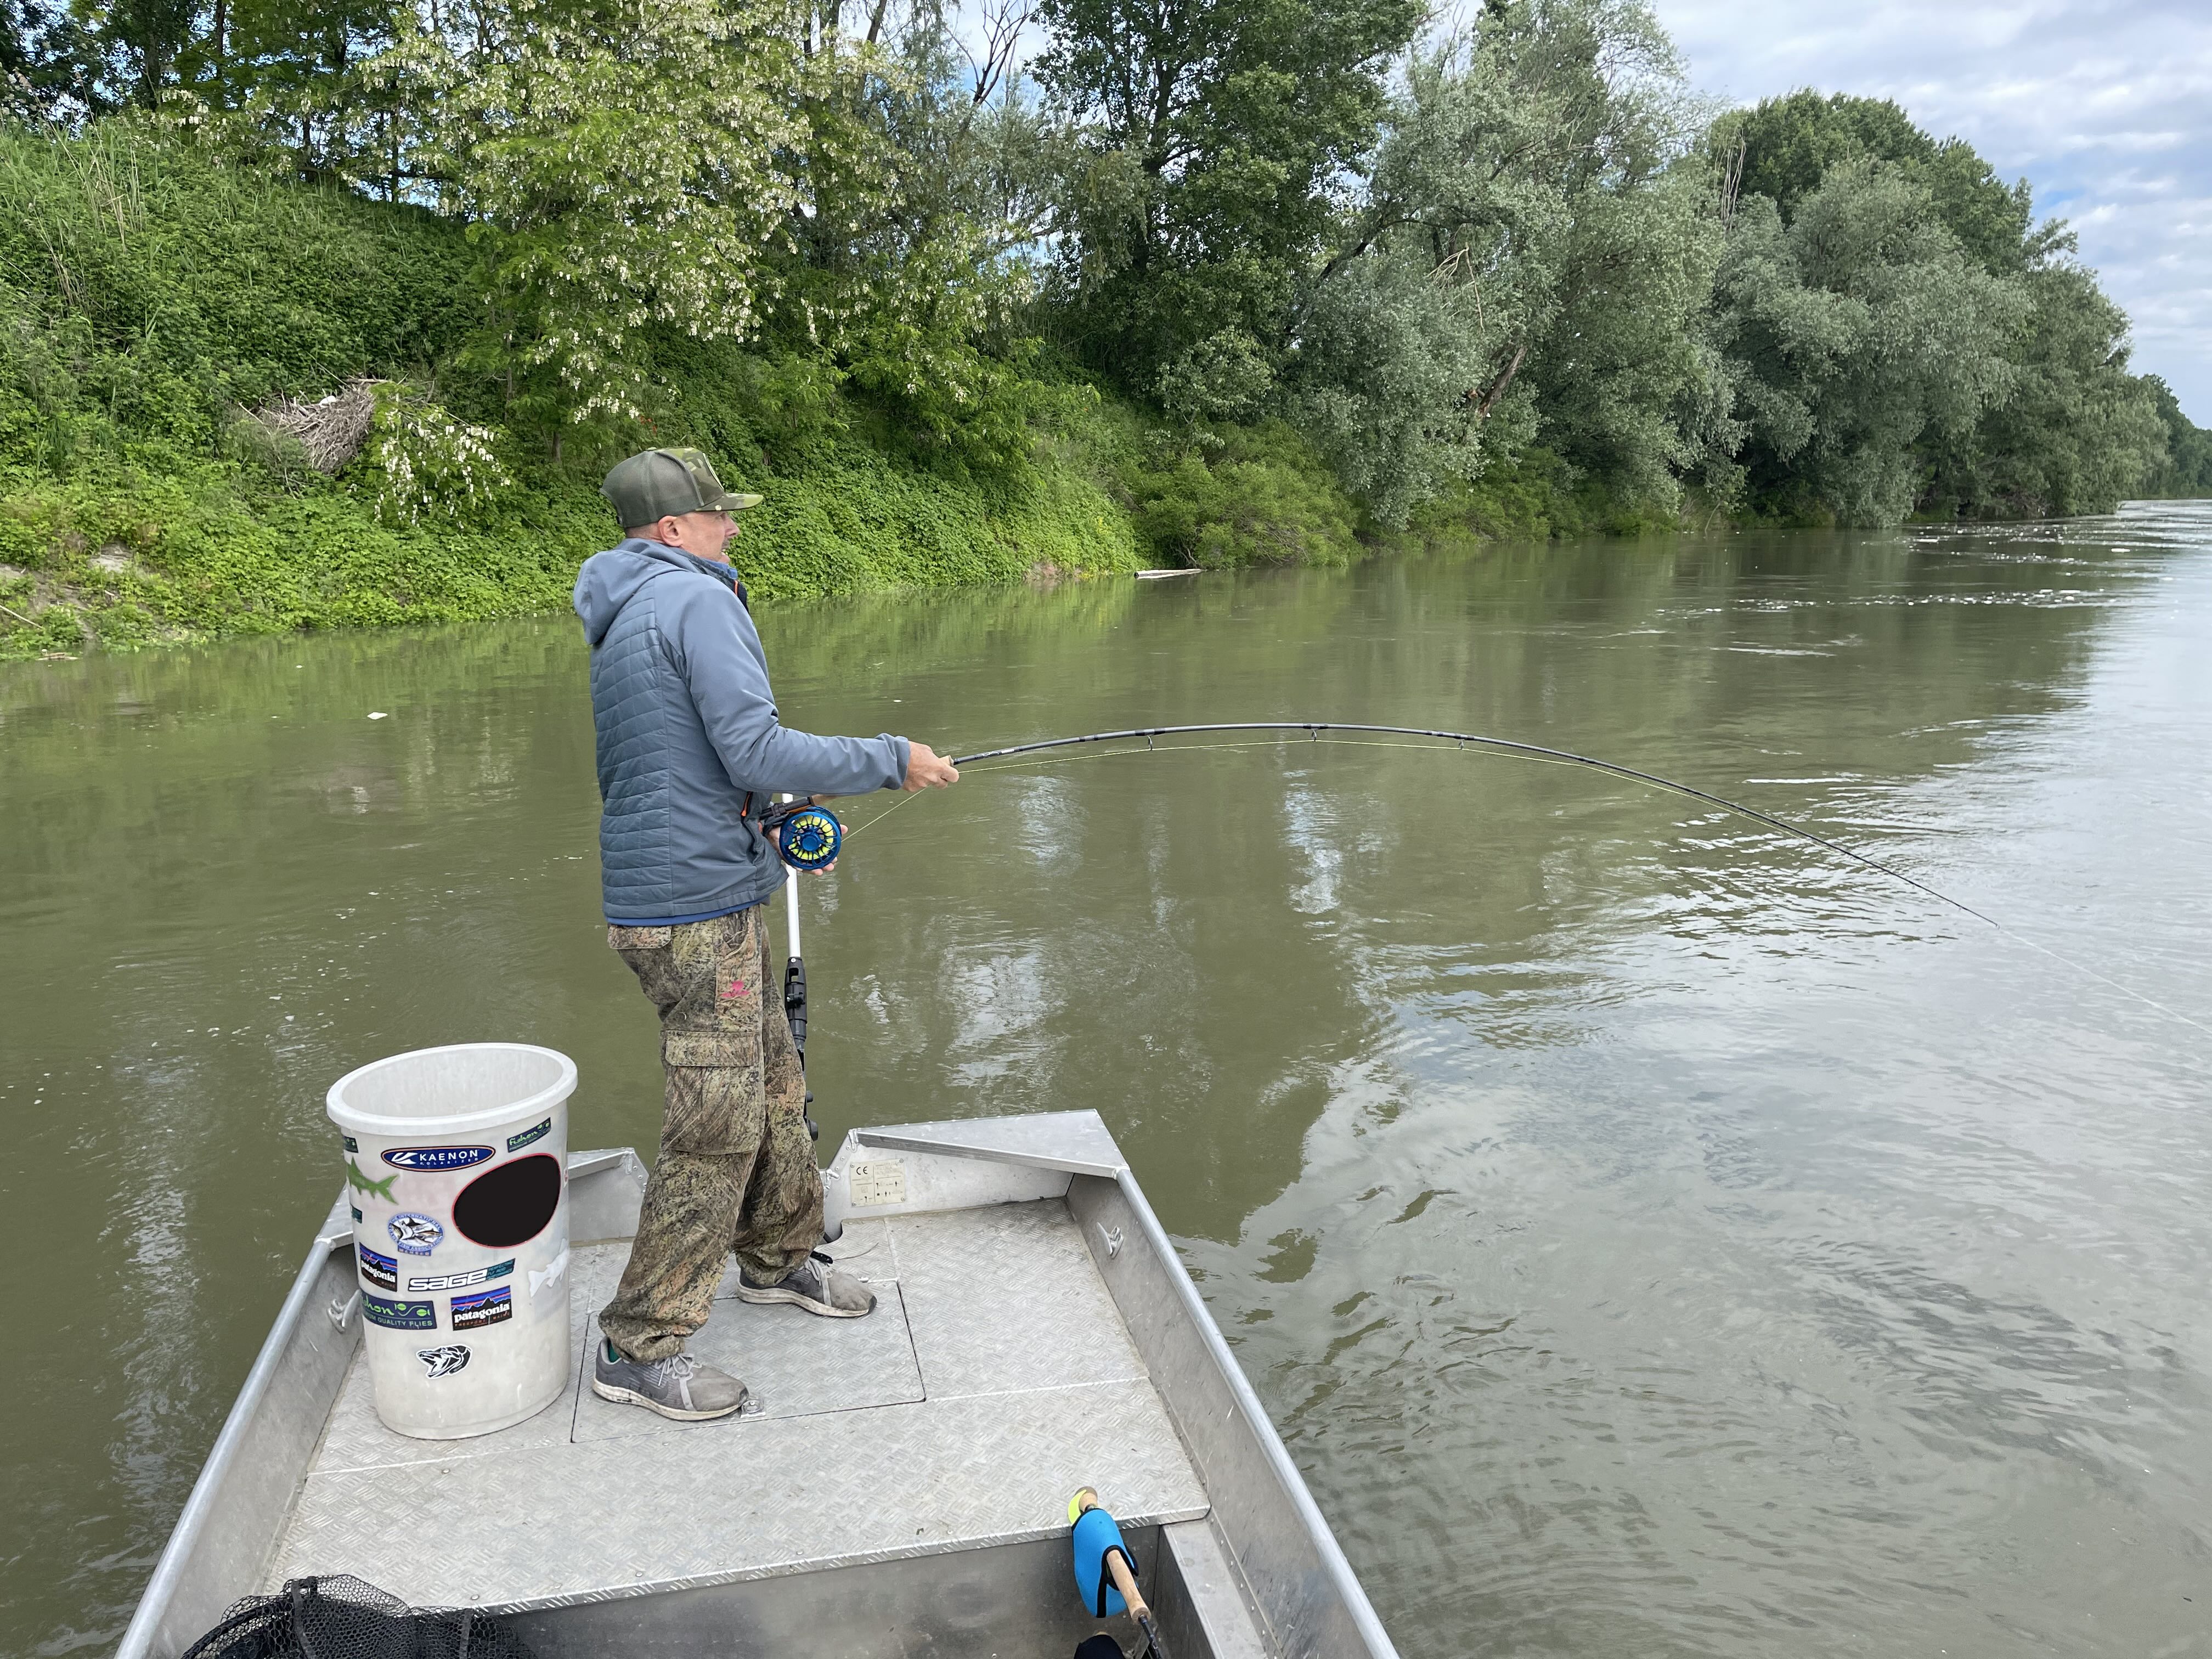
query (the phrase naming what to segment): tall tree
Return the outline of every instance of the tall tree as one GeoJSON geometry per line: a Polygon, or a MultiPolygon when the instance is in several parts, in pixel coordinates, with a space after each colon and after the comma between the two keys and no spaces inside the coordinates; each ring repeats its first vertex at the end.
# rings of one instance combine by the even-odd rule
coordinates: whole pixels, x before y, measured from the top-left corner
{"type": "Polygon", "coordinates": [[[2033,216],[2029,187],[2023,179],[2008,186],[1969,144],[1954,137],[1939,142],[1920,128],[1893,101],[1801,90],[1723,117],[1715,125],[1714,147],[1724,158],[1740,149],[1739,193],[1764,195],[1773,202],[1786,225],[1794,218],[1800,201],[1818,189],[1832,168],[1846,162],[1869,160],[1886,161],[1926,190],[1936,215],[1986,269],[2002,274],[2021,270],[2027,263],[2033,216]]]}
{"type": "Polygon", "coordinates": [[[1720,238],[1694,173],[1674,167],[1696,136],[1680,63],[1648,8],[1629,0],[1498,0],[1468,29],[1413,58],[1390,113],[1364,204],[1345,216],[1340,243],[1315,272],[1291,378],[1298,415],[1382,523],[1396,523],[1426,495],[1536,438],[1625,492],[1671,505],[1680,451],[1673,405],[1709,368],[1694,347],[1692,324],[1709,288],[1720,238]]]}
{"type": "Polygon", "coordinates": [[[1066,199],[1068,234],[1060,271],[1076,350],[1143,395],[1158,395],[1164,370],[1203,385],[1221,378],[1208,367],[1220,358],[1244,365],[1239,382],[1265,373],[1283,349],[1302,266],[1322,245],[1343,185],[1373,143],[1389,58],[1407,42],[1422,15],[1419,0],[1046,0],[1039,11],[1050,40],[1036,70],[1047,91],[1079,123],[1080,147],[1066,199]]]}
{"type": "Polygon", "coordinates": [[[2016,379],[2004,349],[2029,313],[2029,298],[2020,283],[1989,274],[1935,216],[1927,189],[1890,163],[1859,159],[1832,166],[1785,226],[1775,204],[1762,194],[1745,199],[1736,215],[1715,289],[1714,342],[1727,362],[1750,438],[1747,458],[1757,495],[1801,510],[1817,503],[1848,524],[1894,524],[1912,511],[1922,493],[1924,467],[1917,447],[1927,436],[1958,441],[2016,379]]]}

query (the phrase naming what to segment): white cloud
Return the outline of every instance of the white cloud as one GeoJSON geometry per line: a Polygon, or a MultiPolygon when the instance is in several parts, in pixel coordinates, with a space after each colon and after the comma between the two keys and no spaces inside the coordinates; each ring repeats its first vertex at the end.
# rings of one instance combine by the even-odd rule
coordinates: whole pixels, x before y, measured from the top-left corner
{"type": "Polygon", "coordinates": [[[1746,103],[1802,87],[1893,99],[1925,130],[1966,138],[2004,178],[2027,177],[2041,214],[2068,218],[2078,230],[2081,253],[2134,321],[2135,368],[2166,377],[2199,424],[2212,424],[2212,6],[2057,0],[2011,5],[1819,0],[1752,5],[1738,0],[1656,0],[1655,9],[1682,49],[1698,86],[1746,103]]]}

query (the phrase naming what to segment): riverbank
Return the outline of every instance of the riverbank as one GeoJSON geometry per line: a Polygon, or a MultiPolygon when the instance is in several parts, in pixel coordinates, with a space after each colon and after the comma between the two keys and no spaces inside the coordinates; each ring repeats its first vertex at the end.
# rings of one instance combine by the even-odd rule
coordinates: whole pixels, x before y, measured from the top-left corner
{"type": "MultiPolygon", "coordinates": [[[[1503,416],[1474,480],[1443,481],[1413,504],[1353,489],[1318,443],[1320,404],[1249,400],[1239,419],[1166,415],[1007,322],[987,349],[918,337],[890,355],[838,356],[793,333],[701,341],[672,326],[637,331],[630,413],[592,412],[588,383],[554,394],[514,370],[514,352],[547,319],[497,314],[483,246],[459,219],[299,179],[262,158],[119,118],[73,136],[0,127],[0,660],[319,629],[488,620],[562,610],[577,565],[618,533],[596,487],[607,465],[647,443],[697,445],[765,505],[746,518],[735,557],[754,592],[773,599],[1122,574],[1145,566],[1340,565],[1380,547],[1659,532],[1739,521],[1835,523],[1836,511],[1808,487],[1744,495],[1661,468],[1634,487],[1572,448],[1565,416],[1503,416]],[[1305,410],[1304,428],[1257,411],[1305,410]]],[[[2212,477],[2212,452],[2161,386],[2168,462],[2144,487],[2189,494],[2212,477]]],[[[2069,487],[2021,495],[2023,514],[2105,495],[2069,487]]]]}
{"type": "Polygon", "coordinates": [[[983,394],[931,381],[925,366],[900,397],[860,386],[827,358],[676,337],[653,342],[653,401],[645,420],[553,420],[482,370],[471,356],[482,312],[466,228],[427,211],[297,181],[112,123],[78,139],[0,129],[0,293],[8,354],[0,373],[0,659],[177,643],[227,635],[489,619],[561,609],[578,564],[618,534],[596,486],[607,465],[647,443],[696,444],[765,505],[745,519],[736,557],[750,585],[770,599],[1103,575],[1159,564],[1340,563],[1358,553],[1360,514],[1310,445],[1280,423],[1165,428],[1086,376],[1039,361],[992,380],[984,415],[942,419],[928,398],[983,394]]]}

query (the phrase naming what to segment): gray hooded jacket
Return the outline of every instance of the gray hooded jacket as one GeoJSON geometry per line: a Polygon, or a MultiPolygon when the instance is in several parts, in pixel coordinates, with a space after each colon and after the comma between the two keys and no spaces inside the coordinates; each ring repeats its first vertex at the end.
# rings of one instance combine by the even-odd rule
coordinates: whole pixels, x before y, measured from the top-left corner
{"type": "Polygon", "coordinates": [[[778,793],[851,795],[902,784],[908,767],[908,742],[887,733],[873,739],[807,735],[779,724],[761,642],[734,577],[726,568],[651,540],[633,538],[584,562],[573,599],[591,647],[590,674],[603,810],[600,839],[605,918],[617,925],[666,925],[726,915],[764,902],[781,882],[783,866],[756,819],[778,793]]]}

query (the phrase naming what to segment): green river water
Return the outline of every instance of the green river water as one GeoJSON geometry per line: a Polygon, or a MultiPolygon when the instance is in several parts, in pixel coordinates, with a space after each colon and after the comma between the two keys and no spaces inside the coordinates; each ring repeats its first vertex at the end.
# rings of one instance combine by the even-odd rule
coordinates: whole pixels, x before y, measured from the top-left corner
{"type": "MultiPolygon", "coordinates": [[[[1492,755],[1288,741],[975,770],[950,793],[850,802],[848,853],[808,894],[814,1081],[826,1148],[854,1123],[1095,1106],[1114,1129],[1404,1652],[1421,1656],[2180,1655],[2212,1653],[2212,508],[2185,503],[2054,526],[1579,544],[1292,571],[770,607],[762,618],[787,719],[817,731],[903,730],[951,752],[1131,724],[1291,717],[1464,727],[1600,754],[1741,799],[1892,862],[2008,924],[2018,939],[1811,847],[1617,778],[1492,755]]],[[[592,736],[577,629],[556,617],[461,630],[322,637],[0,668],[0,1181],[9,1237],[0,1652],[49,1656],[112,1647],[334,1189],[340,1165],[322,1091],[353,1065],[404,1048],[482,1037],[548,1042],[580,1063],[572,1145],[653,1144],[658,1080],[652,1014],[597,927],[592,736]]]]}

